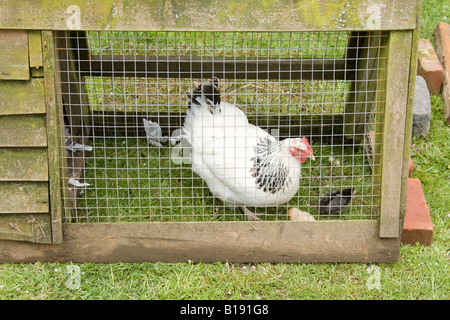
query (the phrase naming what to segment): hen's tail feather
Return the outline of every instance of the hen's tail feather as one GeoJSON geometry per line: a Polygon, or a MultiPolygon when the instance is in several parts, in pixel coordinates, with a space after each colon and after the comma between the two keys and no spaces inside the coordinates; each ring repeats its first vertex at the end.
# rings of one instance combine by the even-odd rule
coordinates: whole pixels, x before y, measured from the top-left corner
{"type": "Polygon", "coordinates": [[[219,84],[219,80],[216,76],[212,81],[208,81],[204,83],[197,86],[192,93],[193,94],[188,93],[186,94],[189,100],[188,104],[189,108],[192,105],[201,105],[198,99],[204,98],[208,105],[213,108],[219,105],[221,101],[220,95],[219,84]]]}

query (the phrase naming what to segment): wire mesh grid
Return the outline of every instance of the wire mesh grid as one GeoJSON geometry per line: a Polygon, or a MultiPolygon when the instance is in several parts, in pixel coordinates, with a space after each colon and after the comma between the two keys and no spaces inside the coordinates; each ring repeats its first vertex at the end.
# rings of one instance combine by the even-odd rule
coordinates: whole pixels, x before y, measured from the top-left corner
{"type": "MultiPolygon", "coordinates": [[[[65,142],[62,154],[62,180],[66,222],[165,221],[220,221],[248,220],[240,208],[247,205],[226,203],[213,194],[203,178],[192,170],[191,150],[180,135],[188,108],[188,94],[198,85],[217,76],[220,82],[221,101],[234,105],[244,112],[250,123],[258,126],[280,141],[287,138],[307,137],[314,152],[315,160],[301,163],[301,175],[297,192],[286,202],[270,206],[251,204],[248,208],[258,213],[261,220],[277,220],[296,219],[288,215],[289,209],[296,208],[309,213],[316,219],[373,219],[378,217],[380,190],[380,157],[383,116],[384,78],[383,34],[335,32],[120,32],[60,32],[55,35],[58,95],[61,129],[65,142]],[[321,200],[326,202],[331,192],[351,189],[352,200],[333,209],[321,207],[321,200]]],[[[241,127],[233,130],[239,135],[241,127]]]]}

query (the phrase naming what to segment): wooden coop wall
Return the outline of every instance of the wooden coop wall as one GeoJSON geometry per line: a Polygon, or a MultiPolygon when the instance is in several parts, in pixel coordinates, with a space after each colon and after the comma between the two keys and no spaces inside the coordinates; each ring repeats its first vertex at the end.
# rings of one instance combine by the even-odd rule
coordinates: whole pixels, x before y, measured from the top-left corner
{"type": "Polygon", "coordinates": [[[50,136],[47,131],[47,106],[43,64],[41,31],[13,30],[0,30],[0,141],[0,239],[10,239],[46,243],[52,243],[52,225],[50,213],[49,184],[50,179],[49,175],[48,140],[50,136]]]}
{"type": "MultiPolygon", "coordinates": [[[[394,7],[388,0],[351,2],[342,0],[331,6],[324,0],[311,7],[308,1],[297,3],[281,2],[265,8],[251,3],[238,10],[233,9],[233,1],[222,2],[194,0],[163,2],[134,1],[134,5],[125,7],[112,1],[55,1],[52,6],[43,6],[31,0],[19,2],[7,0],[0,3],[0,9],[7,13],[0,23],[0,98],[0,133],[7,138],[0,141],[0,196],[11,201],[0,204],[0,240],[0,262],[70,261],[81,262],[187,261],[296,262],[394,262],[398,256],[406,195],[407,165],[412,117],[413,94],[416,60],[420,2],[399,0],[394,7]],[[79,223],[63,222],[64,207],[71,207],[70,198],[76,199],[76,194],[70,194],[66,179],[68,173],[60,168],[73,168],[66,161],[83,161],[83,157],[65,158],[64,121],[60,108],[69,102],[78,106],[80,111],[68,120],[73,126],[90,121],[87,97],[77,93],[85,92],[81,72],[65,72],[65,70],[79,70],[81,66],[70,63],[78,59],[92,62],[92,56],[79,56],[78,46],[86,46],[81,42],[60,41],[67,35],[100,30],[123,31],[161,30],[213,32],[243,30],[256,32],[273,31],[315,31],[319,32],[342,31],[367,35],[384,34],[386,42],[382,50],[376,53],[385,56],[383,96],[379,102],[385,117],[377,122],[382,135],[376,135],[373,153],[381,165],[373,170],[379,176],[380,210],[377,219],[348,221],[336,220],[306,222],[302,221],[149,222],[79,223]],[[196,18],[200,13],[211,18],[207,24],[196,18]],[[15,56],[3,48],[18,48],[15,56]],[[41,19],[26,19],[30,12],[41,19]],[[12,95],[5,100],[5,90],[12,95]]],[[[354,79],[367,79],[366,86],[372,86],[370,66],[354,73],[354,79]]],[[[357,108],[358,95],[346,100],[346,109],[357,108]]],[[[343,127],[343,134],[351,136],[358,132],[358,126],[343,127]]],[[[83,130],[77,142],[82,143],[93,132],[83,130]]],[[[348,51],[347,58],[364,53],[348,51]]],[[[359,92],[357,80],[349,88],[359,92]]],[[[358,38],[349,36],[349,44],[358,38]]],[[[81,177],[83,172],[70,172],[81,177]]]]}

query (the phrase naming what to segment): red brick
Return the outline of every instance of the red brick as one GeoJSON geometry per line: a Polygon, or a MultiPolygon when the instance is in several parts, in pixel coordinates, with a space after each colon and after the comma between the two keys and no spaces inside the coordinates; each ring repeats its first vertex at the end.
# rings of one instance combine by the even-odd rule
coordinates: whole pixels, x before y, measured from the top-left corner
{"type": "Polygon", "coordinates": [[[413,169],[414,169],[414,165],[412,160],[410,156],[409,161],[409,177],[413,176],[412,175],[413,169]]]}
{"type": "Polygon", "coordinates": [[[427,246],[431,244],[434,234],[434,230],[429,211],[423,191],[421,183],[418,178],[408,178],[406,212],[401,239],[402,243],[409,244],[414,244],[418,242],[419,244],[427,246]]]}
{"type": "Polygon", "coordinates": [[[428,89],[431,94],[436,94],[440,92],[443,80],[444,74],[443,68],[435,51],[429,39],[419,39],[418,56],[418,68],[417,73],[422,76],[425,80],[427,84],[428,89]]]}
{"type": "Polygon", "coordinates": [[[435,30],[434,35],[435,42],[436,46],[436,52],[439,59],[444,70],[444,76],[442,88],[442,94],[444,101],[444,115],[447,124],[450,124],[450,25],[443,22],[439,22],[435,30]]]}

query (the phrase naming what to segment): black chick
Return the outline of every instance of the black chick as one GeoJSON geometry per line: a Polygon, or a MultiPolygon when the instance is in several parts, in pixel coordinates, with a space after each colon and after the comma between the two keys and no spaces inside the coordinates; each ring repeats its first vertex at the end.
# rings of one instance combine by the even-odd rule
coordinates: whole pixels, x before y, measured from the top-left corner
{"type": "Polygon", "coordinates": [[[350,203],[353,196],[356,192],[356,189],[351,188],[347,188],[342,190],[336,190],[329,193],[322,197],[321,197],[318,208],[320,212],[325,213],[334,213],[339,212],[343,209],[350,203]]]}
{"type": "Polygon", "coordinates": [[[219,84],[219,80],[216,76],[212,82],[207,82],[203,84],[198,85],[194,90],[192,94],[188,93],[186,93],[187,96],[189,100],[188,104],[189,108],[192,102],[198,104],[198,102],[196,102],[196,98],[201,96],[202,95],[203,95],[208,99],[215,105],[220,104],[221,100],[220,95],[219,84]]]}

